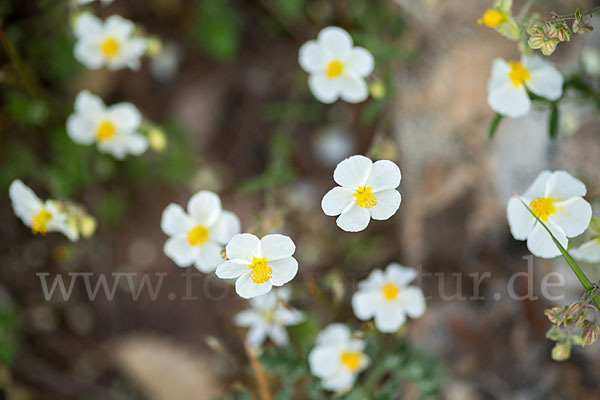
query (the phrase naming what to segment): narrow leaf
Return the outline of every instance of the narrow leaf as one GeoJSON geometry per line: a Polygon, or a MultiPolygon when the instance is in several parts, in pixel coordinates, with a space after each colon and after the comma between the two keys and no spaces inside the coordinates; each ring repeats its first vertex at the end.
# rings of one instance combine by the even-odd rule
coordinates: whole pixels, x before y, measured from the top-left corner
{"type": "Polygon", "coordinates": [[[549,136],[553,141],[556,137],[558,129],[559,116],[558,103],[554,102],[551,106],[551,112],[549,118],[548,126],[549,132],[549,136]]]}
{"type": "Polygon", "coordinates": [[[504,115],[497,113],[496,114],[490,123],[488,130],[488,137],[490,140],[494,138],[495,133],[498,128],[501,121],[504,117],[504,115]]]}

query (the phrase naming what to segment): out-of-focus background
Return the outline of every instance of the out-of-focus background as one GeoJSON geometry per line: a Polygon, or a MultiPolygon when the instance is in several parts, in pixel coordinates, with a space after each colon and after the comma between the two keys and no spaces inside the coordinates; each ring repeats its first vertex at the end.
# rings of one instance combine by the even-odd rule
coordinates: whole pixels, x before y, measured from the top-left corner
{"type": "MultiPolygon", "coordinates": [[[[558,363],[550,359],[551,342],[544,338],[549,324],[542,311],[553,304],[547,300],[515,301],[507,297],[507,282],[514,273],[527,270],[527,247],[510,236],[504,210],[508,196],[524,190],[541,169],[565,169],[586,183],[591,202],[600,194],[599,118],[593,107],[576,103],[562,105],[558,138],[552,142],[547,135],[548,110],[542,108],[516,120],[505,119],[491,142],[486,132],[493,115],[486,102],[486,86],[493,58],[518,59],[517,45],[476,22],[492,0],[116,0],[108,7],[96,2],[85,7],[102,18],[119,13],[163,40],[163,52],[144,62],[140,71],[88,71],[74,59],[71,20],[76,9],[63,0],[1,0],[0,13],[0,225],[0,388],[9,399],[140,399],[175,400],[223,398],[235,388],[253,388],[254,382],[242,344],[244,332],[231,324],[231,316],[247,305],[215,276],[204,275],[191,280],[196,300],[183,299],[188,288],[179,268],[161,251],[166,237],[160,230],[160,213],[171,202],[182,204],[198,189],[218,191],[226,208],[239,214],[245,231],[286,233],[295,239],[300,270],[293,283],[301,287],[292,304],[315,315],[322,325],[335,320],[357,325],[348,303],[357,280],[394,260],[435,275],[421,281],[425,294],[431,296],[425,316],[409,322],[408,334],[420,348],[443,363],[448,379],[441,396],[448,399],[600,399],[600,351],[598,345],[575,349],[569,361],[558,363]],[[354,234],[340,231],[320,210],[320,198],[333,185],[332,170],[339,161],[353,153],[395,159],[402,170],[402,205],[394,219],[372,223],[366,231],[354,234]],[[375,79],[385,85],[385,97],[354,105],[339,102],[326,106],[312,98],[297,60],[299,46],[330,24],[346,28],[358,44],[371,50],[376,59],[375,79]],[[120,161],[75,143],[66,135],[65,124],[78,90],[89,89],[110,104],[122,101],[134,102],[147,119],[163,127],[168,139],[167,149],[120,161]],[[10,181],[20,178],[41,196],[77,201],[98,219],[98,230],[93,237],[73,244],[57,234],[35,236],[15,217],[7,195],[10,181]],[[82,281],[76,282],[70,300],[44,298],[39,272],[54,276],[71,272],[144,272],[154,280],[158,273],[166,273],[159,296],[154,301],[145,292],[134,302],[126,284],[118,287],[112,302],[100,295],[90,302],[82,281]],[[480,288],[484,300],[446,299],[460,289],[465,296],[473,295],[473,279],[467,274],[491,272],[480,288]],[[321,300],[335,305],[333,310],[321,311],[321,300]]],[[[597,83],[600,72],[600,34],[573,37],[549,58],[567,75],[583,70],[597,83]]],[[[533,260],[533,293],[539,295],[541,278],[550,271],[565,272],[567,299],[578,299],[581,289],[562,260],[533,260]]],[[[533,1],[532,11],[570,13],[577,7],[592,7],[599,2],[583,1],[533,1]]],[[[418,398],[414,384],[398,387],[398,399],[418,398]]],[[[598,280],[597,266],[585,265],[586,273],[598,280]]],[[[525,281],[516,281],[517,293],[527,293],[525,281]]],[[[300,388],[294,398],[309,397],[300,388]]],[[[514,0],[516,11],[524,2],[514,0]]]]}

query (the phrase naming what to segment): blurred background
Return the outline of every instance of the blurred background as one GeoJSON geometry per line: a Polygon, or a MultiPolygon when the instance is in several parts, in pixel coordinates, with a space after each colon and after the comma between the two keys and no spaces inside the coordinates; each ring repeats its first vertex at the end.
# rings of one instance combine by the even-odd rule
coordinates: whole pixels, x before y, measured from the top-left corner
{"type": "MultiPolygon", "coordinates": [[[[395,398],[417,399],[429,384],[440,399],[599,399],[600,351],[598,345],[575,350],[568,362],[551,361],[552,342],[544,338],[550,325],[543,313],[549,301],[515,301],[506,296],[509,276],[527,270],[526,245],[511,238],[506,221],[504,204],[513,193],[521,193],[542,169],[565,169],[586,183],[590,202],[600,195],[599,115],[591,102],[561,102],[558,138],[548,138],[548,110],[542,107],[521,118],[503,120],[493,140],[487,138],[487,128],[494,114],[486,103],[486,86],[493,58],[518,59],[517,45],[475,22],[493,2],[479,0],[117,0],[105,7],[98,2],[85,6],[101,18],[120,13],[162,40],[163,50],[137,71],[88,71],[74,59],[71,22],[78,9],[65,0],[0,0],[0,312],[0,397],[11,399],[165,399],[255,398],[255,385],[243,345],[244,331],[231,325],[231,316],[247,306],[232,290],[213,276],[203,275],[192,280],[196,300],[182,299],[188,288],[179,268],[164,255],[159,215],[170,202],[185,204],[191,194],[203,188],[220,193],[224,206],[242,218],[243,231],[287,233],[296,241],[300,271],[294,282],[293,305],[310,313],[310,321],[302,327],[308,337],[333,320],[359,325],[348,303],[358,280],[393,261],[445,275],[421,280],[425,294],[431,296],[425,316],[409,322],[406,334],[436,367],[423,368],[397,387],[395,398]],[[395,160],[402,170],[402,204],[396,216],[386,222],[372,222],[366,231],[352,234],[341,231],[320,210],[321,197],[333,186],[332,170],[339,161],[354,153],[395,160]],[[341,26],[376,57],[376,70],[370,80],[383,86],[375,96],[362,104],[319,104],[311,95],[297,60],[299,46],[330,24],[341,26]],[[167,148],[121,161],[71,141],[64,126],[77,93],[85,88],[102,97],[107,104],[130,101],[167,134],[167,148]],[[15,217],[7,195],[10,182],[18,177],[43,197],[70,199],[85,206],[98,222],[96,235],[73,244],[58,234],[34,235],[15,217]],[[70,300],[44,298],[38,272],[54,276],[71,272],[166,274],[158,297],[153,301],[145,291],[136,302],[125,284],[118,287],[112,302],[100,295],[90,302],[82,281],[76,282],[70,300]],[[474,295],[473,273],[491,272],[478,293],[486,300],[464,301],[452,294],[474,295]]],[[[594,32],[561,45],[550,58],[566,76],[576,74],[598,90],[600,71],[600,33],[594,32]]],[[[533,294],[539,294],[541,278],[550,271],[565,272],[567,299],[578,299],[582,290],[562,260],[534,260],[533,294]]],[[[600,2],[584,1],[533,1],[532,11],[566,14],[600,2]]],[[[288,398],[321,398],[297,384],[288,398]]],[[[598,280],[597,266],[586,265],[586,273],[598,280]]],[[[516,281],[517,293],[527,293],[527,282],[516,281]]],[[[273,387],[286,381],[267,375],[273,387]]],[[[525,2],[514,0],[515,11],[525,2]]]]}

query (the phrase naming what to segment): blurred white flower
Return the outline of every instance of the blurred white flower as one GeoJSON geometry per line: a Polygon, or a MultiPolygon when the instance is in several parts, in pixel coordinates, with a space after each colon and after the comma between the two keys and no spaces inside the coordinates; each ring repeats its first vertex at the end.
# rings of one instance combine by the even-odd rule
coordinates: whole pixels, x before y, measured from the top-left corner
{"type": "Polygon", "coordinates": [[[206,273],[214,271],[219,264],[223,262],[222,251],[224,247],[230,239],[240,232],[240,221],[234,213],[223,210],[219,196],[209,191],[200,191],[190,198],[187,205],[187,214],[180,205],[170,203],[162,213],[161,228],[164,233],[170,236],[164,246],[164,252],[169,257],[180,267],[187,267],[193,265],[199,270],[206,273]]]}
{"type": "Polygon", "coordinates": [[[337,164],[340,159],[344,159],[352,154],[354,146],[352,134],[345,129],[338,126],[333,126],[325,129],[318,134],[314,143],[314,150],[317,160],[323,165],[329,167],[337,164]]]}
{"type": "MultiPolygon", "coordinates": [[[[77,0],[77,2],[79,5],[83,5],[91,3],[97,0],[77,0]]],[[[110,4],[115,0],[100,0],[100,1],[104,7],[105,6],[110,4]]]]}
{"type": "Polygon", "coordinates": [[[351,389],[359,373],[370,365],[370,358],[363,352],[364,348],[364,342],[359,339],[352,338],[350,331],[346,326],[340,323],[335,323],[330,325],[321,332],[317,338],[316,346],[311,351],[308,356],[310,369],[312,374],[322,379],[322,385],[325,389],[336,392],[344,392],[351,389]]]}
{"type": "Polygon", "coordinates": [[[163,46],[156,56],[154,56],[150,62],[151,73],[158,82],[165,83],[171,81],[176,74],[180,63],[181,55],[181,51],[179,47],[176,43],[169,42],[163,46]]]}
{"type": "Polygon", "coordinates": [[[576,259],[591,263],[600,263],[600,238],[594,238],[586,242],[577,248],[570,251],[570,254],[576,259]]]}
{"type": "Polygon", "coordinates": [[[494,111],[512,118],[523,116],[529,112],[531,104],[527,90],[535,94],[551,100],[557,100],[562,94],[563,76],[552,64],[544,60],[538,55],[524,55],[520,61],[506,61],[502,59],[495,59],[492,64],[491,75],[488,85],[488,103],[494,111]]]}
{"type": "Polygon", "coordinates": [[[294,278],[298,269],[298,263],[292,256],[295,251],[295,245],[290,237],[279,234],[266,235],[261,239],[249,233],[235,235],[226,246],[226,255],[228,260],[218,266],[216,272],[217,276],[223,279],[236,279],[236,291],[242,298],[252,298],[269,292],[273,286],[281,286],[294,278]]]}
{"type": "Polygon", "coordinates": [[[299,62],[302,69],[309,73],[309,87],[314,96],[323,103],[332,103],[339,98],[350,103],[356,103],[366,100],[368,96],[368,88],[364,78],[373,72],[374,65],[374,59],[369,51],[361,47],[353,47],[353,41],[348,32],[338,27],[326,27],[320,31],[316,40],[312,40],[302,45],[299,51],[299,62]]]}
{"type": "Polygon", "coordinates": [[[109,16],[104,23],[91,13],[86,12],[78,16],[74,24],[74,31],[77,41],[75,48],[75,56],[82,64],[91,69],[98,69],[104,66],[111,70],[124,68],[137,69],[140,65],[140,59],[145,52],[148,44],[148,38],[133,36],[135,28],[134,23],[117,15],[109,16]]]}
{"type": "Polygon", "coordinates": [[[592,76],[596,76],[600,75],[600,52],[598,49],[591,47],[584,47],[581,54],[581,62],[586,73],[592,76]]]}
{"type": "Polygon", "coordinates": [[[286,330],[286,326],[295,325],[301,322],[304,318],[303,314],[299,311],[286,305],[290,297],[290,290],[285,286],[284,288],[275,289],[267,294],[250,299],[251,309],[245,310],[238,313],[233,317],[234,324],[241,327],[249,327],[246,340],[252,347],[259,348],[268,336],[277,346],[282,346],[288,343],[288,335],[286,330]]]}
{"type": "Polygon", "coordinates": [[[340,186],[333,188],[323,197],[321,205],[325,214],[329,216],[339,216],[336,221],[337,225],[344,231],[355,232],[364,230],[368,225],[371,218],[378,220],[386,220],[395,214],[401,204],[401,194],[395,189],[400,185],[401,175],[400,170],[396,164],[388,160],[380,160],[373,163],[368,157],[356,155],[346,159],[339,163],[334,171],[334,179],[340,186]]]}
{"type": "Polygon", "coordinates": [[[83,145],[89,145],[96,142],[99,151],[113,155],[116,159],[124,159],[128,154],[137,155],[142,154],[148,147],[148,139],[138,131],[142,120],[142,116],[136,107],[130,103],[121,103],[106,107],[101,98],[92,94],[85,89],[79,93],[75,102],[75,111],[67,120],[67,131],[70,137],[76,142],[83,145]]]}
{"type": "Polygon", "coordinates": [[[425,300],[421,288],[407,285],[416,278],[416,273],[414,269],[404,267],[396,263],[391,263],[385,271],[377,270],[372,271],[369,276],[358,284],[358,291],[353,295],[352,304],[355,315],[362,320],[368,320],[374,317],[376,328],[383,332],[395,332],[404,324],[407,315],[414,319],[423,315],[426,307],[425,300]]]}
{"type": "Polygon", "coordinates": [[[78,232],[69,226],[67,222],[68,216],[61,209],[62,207],[60,203],[52,200],[47,200],[44,202],[28,187],[21,180],[14,180],[9,187],[9,194],[15,214],[19,217],[26,226],[31,228],[34,234],[38,233],[43,235],[49,232],[59,232],[63,234],[72,241],[78,240],[78,232]]]}
{"type": "MultiPolygon", "coordinates": [[[[542,171],[526,192],[520,197],[531,209],[536,216],[544,222],[561,245],[567,249],[569,238],[578,236],[588,228],[592,215],[591,205],[581,197],[587,193],[585,185],[565,171],[542,171]]],[[[553,258],[562,254],[548,233],[515,195],[507,203],[507,217],[511,232],[514,238],[518,240],[527,240],[527,246],[533,255],[543,258],[553,258]]]]}

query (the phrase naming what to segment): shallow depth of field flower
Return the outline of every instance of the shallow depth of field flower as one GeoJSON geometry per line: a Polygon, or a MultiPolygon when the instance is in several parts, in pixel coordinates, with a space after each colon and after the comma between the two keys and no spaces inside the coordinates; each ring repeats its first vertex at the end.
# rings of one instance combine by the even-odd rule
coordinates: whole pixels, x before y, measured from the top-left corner
{"type": "Polygon", "coordinates": [[[584,243],[580,246],[572,250],[571,254],[574,258],[591,263],[600,263],[600,238],[594,238],[584,243]]]}
{"type": "Polygon", "coordinates": [[[303,321],[304,317],[301,312],[291,307],[287,303],[290,298],[290,290],[287,286],[281,288],[275,289],[266,294],[250,299],[249,301],[251,308],[237,313],[233,318],[233,323],[240,327],[245,327],[249,328],[246,338],[247,343],[256,348],[260,348],[267,336],[276,346],[283,346],[288,344],[289,340],[286,327],[298,324],[303,321]]]}
{"type": "Polygon", "coordinates": [[[73,28],[77,41],[74,51],[75,56],[82,64],[91,69],[98,69],[105,66],[110,70],[115,70],[125,68],[136,69],[140,68],[140,60],[146,50],[148,43],[148,38],[134,36],[135,27],[134,23],[118,15],[110,16],[103,22],[91,13],[86,12],[77,17],[73,28]]]}
{"type": "Polygon", "coordinates": [[[231,238],[240,232],[242,226],[237,216],[233,213],[222,209],[221,201],[218,195],[209,191],[200,191],[190,198],[187,205],[187,213],[180,205],[172,203],[162,212],[161,227],[164,233],[170,236],[164,246],[164,252],[169,257],[180,267],[187,267],[192,265],[202,272],[212,272],[223,260],[222,251],[231,238]]]}
{"type": "Polygon", "coordinates": [[[217,276],[223,279],[236,279],[235,290],[242,298],[250,298],[262,295],[269,292],[273,286],[281,286],[290,281],[295,277],[298,270],[298,263],[293,256],[296,247],[292,239],[287,236],[279,234],[268,234],[261,239],[249,233],[242,233],[234,236],[226,246],[226,254],[227,260],[218,266],[216,272],[217,276]]]}
{"type": "Polygon", "coordinates": [[[519,27],[511,14],[512,0],[496,0],[494,3],[494,8],[487,9],[478,21],[479,24],[483,24],[490,28],[496,29],[500,33],[508,38],[514,40],[519,38],[519,27]]]}
{"type": "Polygon", "coordinates": [[[537,177],[527,191],[521,196],[514,196],[508,201],[507,208],[508,223],[513,237],[518,240],[527,240],[527,246],[533,255],[543,258],[552,258],[561,255],[560,251],[554,243],[550,235],[522,203],[520,198],[529,206],[534,215],[544,222],[558,241],[564,248],[568,248],[568,239],[582,234],[589,226],[592,216],[591,206],[583,197],[586,193],[586,188],[584,184],[565,171],[542,171],[537,177]]]}
{"type": "Polygon", "coordinates": [[[334,171],[334,180],[339,186],[332,189],[323,197],[321,204],[324,213],[329,216],[338,216],[336,223],[343,231],[355,232],[364,230],[368,225],[371,218],[378,220],[387,220],[395,214],[401,204],[401,195],[396,189],[400,183],[401,177],[400,168],[390,160],[380,160],[373,163],[369,158],[359,155],[355,155],[344,160],[338,164],[334,171]]]}
{"type": "Polygon", "coordinates": [[[35,234],[45,234],[49,232],[60,232],[73,241],[78,240],[78,233],[71,227],[67,224],[67,215],[61,210],[62,206],[59,202],[52,200],[42,201],[32,190],[19,180],[16,180],[11,183],[9,190],[9,195],[16,216],[20,218],[26,226],[31,228],[31,231],[35,234]]]}
{"type": "Polygon", "coordinates": [[[67,121],[67,131],[70,137],[76,142],[83,145],[89,145],[95,143],[100,152],[108,153],[118,159],[122,159],[129,155],[140,155],[148,149],[148,139],[139,132],[142,117],[138,109],[132,103],[121,103],[106,107],[101,98],[85,90],[79,93],[75,101],[75,111],[67,121]]]}
{"type": "Polygon", "coordinates": [[[355,316],[362,320],[367,320],[374,318],[376,328],[383,332],[395,332],[405,323],[406,317],[417,318],[423,315],[425,311],[425,299],[421,290],[415,286],[407,285],[416,278],[416,270],[402,266],[396,263],[391,263],[385,271],[379,270],[372,271],[369,276],[358,284],[358,291],[352,296],[352,304],[355,316]]]}
{"type": "Polygon", "coordinates": [[[316,344],[310,353],[308,357],[311,372],[322,380],[322,385],[325,389],[336,392],[344,392],[350,390],[354,384],[357,375],[369,366],[371,362],[370,358],[364,352],[364,342],[358,338],[353,338],[349,328],[343,324],[335,323],[330,325],[321,332],[317,338],[316,344]]]}
{"type": "Polygon", "coordinates": [[[316,99],[324,103],[333,103],[339,98],[347,102],[356,103],[366,100],[369,93],[365,79],[374,69],[374,59],[369,51],[361,47],[355,47],[349,33],[340,27],[326,27],[320,31],[316,40],[307,41],[299,50],[299,65],[309,74],[308,85],[316,99]]]}
{"type": "Polygon", "coordinates": [[[528,90],[537,95],[544,97],[549,100],[556,100],[562,95],[563,77],[559,71],[549,62],[545,61],[538,55],[524,55],[520,61],[507,61],[500,59],[495,59],[492,64],[491,75],[488,85],[488,103],[493,110],[501,114],[514,118],[527,114],[532,106],[528,94],[528,90]]]}

